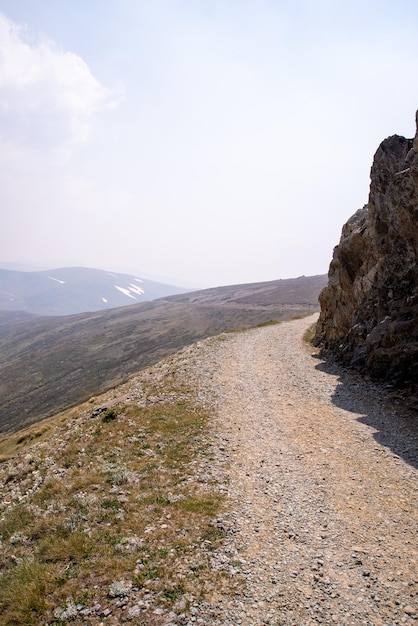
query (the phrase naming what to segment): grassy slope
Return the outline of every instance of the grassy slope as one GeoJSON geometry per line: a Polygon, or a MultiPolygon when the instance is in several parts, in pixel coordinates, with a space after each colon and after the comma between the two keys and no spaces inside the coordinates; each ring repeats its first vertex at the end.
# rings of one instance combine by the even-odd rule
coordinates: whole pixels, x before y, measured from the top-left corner
{"type": "Polygon", "coordinates": [[[135,386],[141,389],[142,407],[135,403],[120,404],[117,408],[100,413],[81,407],[43,425],[48,433],[30,446],[23,444],[21,454],[15,451],[14,458],[0,466],[0,533],[2,544],[0,563],[0,620],[3,625],[52,623],[99,624],[103,610],[111,612],[114,620],[124,617],[131,606],[142,606],[140,624],[160,624],[152,611],[159,606],[165,611],[183,599],[185,609],[192,598],[201,599],[214,588],[230,584],[230,576],[211,568],[211,555],[225,534],[214,520],[222,507],[222,498],[215,482],[209,481],[211,450],[207,435],[208,411],[196,403],[195,396],[177,377],[178,368],[175,362],[171,368],[135,380],[135,386]]]}

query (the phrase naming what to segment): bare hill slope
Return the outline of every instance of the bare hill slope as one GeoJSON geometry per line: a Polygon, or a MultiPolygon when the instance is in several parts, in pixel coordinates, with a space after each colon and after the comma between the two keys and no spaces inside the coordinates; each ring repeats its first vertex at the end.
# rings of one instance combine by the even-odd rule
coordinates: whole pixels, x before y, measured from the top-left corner
{"type": "Polygon", "coordinates": [[[0,432],[18,429],[106,390],[135,372],[154,363],[177,350],[197,340],[223,332],[303,315],[318,310],[317,297],[326,280],[325,275],[250,285],[225,287],[162,299],[147,303],[100,312],[63,317],[41,317],[12,313],[0,313],[0,432]]]}

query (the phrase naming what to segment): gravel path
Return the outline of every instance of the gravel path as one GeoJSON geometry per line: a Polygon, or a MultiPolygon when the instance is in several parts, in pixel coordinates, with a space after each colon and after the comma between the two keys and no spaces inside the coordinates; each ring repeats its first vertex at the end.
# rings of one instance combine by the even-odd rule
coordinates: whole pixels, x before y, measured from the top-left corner
{"type": "Polygon", "coordinates": [[[200,358],[199,382],[204,396],[208,391],[216,397],[215,439],[217,443],[211,474],[227,475],[228,508],[221,522],[229,531],[223,552],[215,556],[214,565],[221,569],[226,562],[238,581],[235,593],[215,593],[209,602],[199,606],[189,624],[295,625],[326,624],[381,625],[414,624],[417,617],[417,466],[416,445],[417,425],[412,416],[403,412],[401,404],[379,388],[322,362],[302,340],[303,331],[314,321],[309,318],[225,336],[209,343],[200,358]]]}

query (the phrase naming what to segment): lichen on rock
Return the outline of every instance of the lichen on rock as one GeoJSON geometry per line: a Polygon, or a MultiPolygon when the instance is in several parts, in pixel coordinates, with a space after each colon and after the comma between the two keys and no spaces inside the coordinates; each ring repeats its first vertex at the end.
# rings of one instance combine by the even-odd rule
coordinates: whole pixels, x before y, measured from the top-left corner
{"type": "Polygon", "coordinates": [[[340,360],[376,380],[385,381],[408,391],[411,399],[417,399],[418,385],[418,129],[414,140],[395,135],[383,141],[376,152],[371,171],[371,184],[368,204],[353,215],[343,227],[340,241],[334,252],[328,273],[329,282],[320,295],[321,311],[316,330],[315,344],[322,347],[324,352],[332,353],[340,360]]]}

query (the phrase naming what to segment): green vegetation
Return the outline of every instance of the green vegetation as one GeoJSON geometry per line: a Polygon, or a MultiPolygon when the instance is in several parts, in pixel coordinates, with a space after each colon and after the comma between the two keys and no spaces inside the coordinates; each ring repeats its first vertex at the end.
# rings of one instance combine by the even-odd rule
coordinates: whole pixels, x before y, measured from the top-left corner
{"type": "Polygon", "coordinates": [[[267,320],[269,321],[262,322],[258,324],[257,325],[258,328],[274,325],[281,323],[279,320],[267,320]]]}
{"type": "Polygon", "coordinates": [[[216,579],[227,576],[210,568],[210,555],[224,536],[213,520],[223,503],[220,494],[206,485],[203,492],[195,474],[195,464],[205,456],[208,413],[199,406],[184,399],[184,390],[180,401],[171,393],[169,402],[141,407],[130,405],[108,410],[94,418],[82,413],[52,429],[49,442],[32,444],[12,470],[0,465],[0,477],[6,486],[19,485],[23,496],[21,503],[3,504],[0,519],[0,536],[2,547],[0,586],[0,605],[1,623],[7,626],[14,624],[63,623],[54,617],[54,610],[81,601],[84,607],[108,602],[109,585],[120,580],[129,580],[139,593],[153,593],[160,605],[171,606],[185,594],[192,593],[198,598],[204,597],[216,579]]]}
{"type": "Polygon", "coordinates": [[[105,411],[103,417],[102,416],[102,421],[103,423],[107,423],[112,421],[116,419],[117,415],[117,413],[115,409],[111,408],[105,411]]]}

